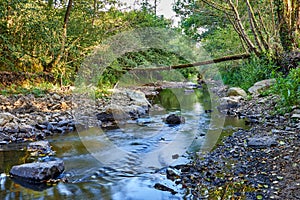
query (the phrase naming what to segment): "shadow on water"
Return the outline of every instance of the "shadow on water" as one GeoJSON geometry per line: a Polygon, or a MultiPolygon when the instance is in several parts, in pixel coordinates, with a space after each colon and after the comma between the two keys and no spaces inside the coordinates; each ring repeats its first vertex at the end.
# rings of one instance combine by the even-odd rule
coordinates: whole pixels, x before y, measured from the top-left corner
{"type": "MultiPolygon", "coordinates": [[[[154,105],[148,117],[129,122],[118,129],[105,131],[95,128],[79,133],[72,133],[51,138],[49,140],[58,157],[63,158],[66,169],[64,173],[70,183],[61,183],[49,188],[42,188],[41,191],[13,181],[8,178],[1,185],[0,195],[1,199],[15,199],[22,196],[22,199],[82,199],[86,198],[95,199],[182,199],[184,191],[177,188],[175,184],[166,178],[165,168],[171,165],[183,164],[190,162],[191,156],[199,151],[208,151],[214,146],[219,136],[218,132],[222,131],[227,134],[239,128],[246,128],[244,121],[227,117],[224,126],[211,125],[212,116],[216,118],[221,117],[211,101],[211,97],[207,91],[202,89],[164,89],[150,102],[154,105]],[[171,112],[185,117],[185,123],[177,126],[169,126],[162,121],[171,112]],[[160,183],[175,190],[177,194],[154,189],[155,183],[160,183]]],[[[0,151],[1,172],[9,173],[10,166],[24,162],[25,152],[18,149],[0,151]]]]}

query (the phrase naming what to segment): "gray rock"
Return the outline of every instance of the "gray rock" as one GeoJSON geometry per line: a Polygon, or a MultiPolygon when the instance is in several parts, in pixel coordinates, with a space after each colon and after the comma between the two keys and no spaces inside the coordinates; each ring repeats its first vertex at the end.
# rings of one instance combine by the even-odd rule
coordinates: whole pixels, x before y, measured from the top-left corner
{"type": "Polygon", "coordinates": [[[47,126],[47,130],[52,131],[54,128],[54,126],[50,123],[48,123],[47,126]]]}
{"type": "Polygon", "coordinates": [[[130,118],[130,117],[129,113],[124,110],[126,109],[121,106],[111,105],[106,109],[106,113],[108,114],[112,114],[114,119],[114,120],[118,121],[123,120],[129,120],[130,118]]]}
{"type": "Polygon", "coordinates": [[[300,119],[300,114],[294,114],[290,117],[293,119],[300,119]]]}
{"type": "Polygon", "coordinates": [[[47,126],[43,124],[36,124],[36,126],[35,127],[40,130],[46,130],[47,128],[47,126]]]}
{"type": "Polygon", "coordinates": [[[129,106],[124,109],[126,113],[130,113],[129,114],[132,118],[133,119],[143,116],[147,115],[149,109],[147,108],[149,107],[142,106],[133,105],[129,106]]]}
{"type": "Polygon", "coordinates": [[[174,125],[177,124],[185,123],[185,119],[181,116],[178,116],[174,114],[169,115],[166,119],[165,122],[168,124],[174,125]]]}
{"type": "Polygon", "coordinates": [[[241,88],[237,87],[232,87],[231,89],[230,87],[227,93],[228,96],[238,96],[247,97],[247,93],[241,88]]]}
{"type": "MultiPolygon", "coordinates": [[[[100,121],[105,123],[106,122],[114,122],[114,120],[115,122],[114,117],[112,113],[100,112],[102,113],[98,113],[96,116],[99,121],[100,119],[100,121]]],[[[80,124],[79,124],[75,126],[80,126],[80,124]]]]}
{"type": "Polygon", "coordinates": [[[36,142],[32,142],[27,145],[27,151],[39,151],[43,153],[47,153],[47,152],[51,151],[51,147],[48,141],[38,141],[36,142]]]}
{"type": "Polygon", "coordinates": [[[148,100],[147,100],[145,95],[144,93],[140,91],[130,90],[126,90],[127,95],[131,101],[134,101],[134,104],[140,106],[151,106],[151,105],[148,100]]]}
{"type": "Polygon", "coordinates": [[[276,79],[267,79],[265,80],[264,80],[257,82],[251,87],[247,90],[252,94],[258,94],[267,89],[272,85],[276,83],[276,79]]]}
{"type": "Polygon", "coordinates": [[[15,178],[20,178],[26,180],[30,182],[39,182],[51,179],[54,179],[60,175],[64,170],[64,164],[62,160],[57,160],[55,161],[44,162],[38,163],[39,162],[33,163],[28,163],[20,165],[13,166],[11,170],[10,171],[10,175],[12,175],[14,179],[15,178]]]}
{"type": "Polygon", "coordinates": [[[0,145],[5,145],[10,144],[8,143],[10,142],[6,141],[2,140],[4,141],[0,141],[0,145]]]}
{"type": "Polygon", "coordinates": [[[220,98],[220,106],[218,108],[221,110],[232,108],[234,108],[238,107],[240,102],[243,97],[241,96],[232,96],[228,97],[224,97],[220,98]]]}
{"type": "Polygon", "coordinates": [[[57,94],[54,94],[52,95],[53,99],[58,100],[62,99],[61,98],[61,96],[57,94]]]}
{"type": "Polygon", "coordinates": [[[63,121],[59,121],[57,125],[58,126],[60,127],[67,126],[73,121],[67,120],[61,120],[63,121]]]}
{"type": "Polygon", "coordinates": [[[261,137],[255,136],[251,138],[249,138],[247,143],[248,147],[257,148],[265,148],[273,146],[276,146],[278,144],[275,138],[270,136],[263,136],[261,137]]]}
{"type": "Polygon", "coordinates": [[[12,121],[18,118],[15,117],[15,116],[9,113],[0,113],[0,126],[3,126],[12,121]]]}
{"type": "Polygon", "coordinates": [[[33,127],[29,125],[24,124],[20,124],[22,125],[19,125],[19,130],[20,132],[29,133],[34,131],[33,127]]]}

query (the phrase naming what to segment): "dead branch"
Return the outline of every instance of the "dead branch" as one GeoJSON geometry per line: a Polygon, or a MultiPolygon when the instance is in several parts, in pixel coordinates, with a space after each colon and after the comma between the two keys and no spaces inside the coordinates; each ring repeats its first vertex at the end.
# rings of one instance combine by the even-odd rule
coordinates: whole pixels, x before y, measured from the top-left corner
{"type": "Polygon", "coordinates": [[[227,61],[231,61],[236,60],[245,59],[250,57],[250,54],[246,53],[244,54],[232,55],[210,60],[202,61],[194,63],[185,64],[179,65],[169,66],[153,68],[125,68],[126,71],[154,71],[163,70],[180,69],[192,67],[201,66],[205,65],[218,63],[227,61]]]}

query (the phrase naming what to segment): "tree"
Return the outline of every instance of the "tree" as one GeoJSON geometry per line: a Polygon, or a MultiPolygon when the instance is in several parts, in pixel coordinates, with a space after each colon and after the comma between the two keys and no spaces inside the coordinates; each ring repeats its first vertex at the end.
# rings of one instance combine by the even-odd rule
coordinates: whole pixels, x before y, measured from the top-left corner
{"type": "Polygon", "coordinates": [[[258,2],[246,0],[244,1],[234,0],[227,0],[223,1],[219,0],[189,0],[187,3],[177,2],[175,9],[183,18],[183,23],[185,30],[195,30],[191,33],[197,34],[199,26],[204,27],[209,31],[213,30],[217,27],[224,28],[227,26],[232,26],[236,33],[237,33],[246,52],[255,54],[259,57],[267,55],[271,57],[281,63],[281,59],[285,59],[285,55],[298,50],[300,46],[299,32],[300,20],[300,8],[298,0],[263,0],[258,2]],[[198,23],[185,23],[190,20],[193,19],[192,21],[198,23]],[[225,15],[226,21],[223,20],[224,24],[220,23],[225,15]],[[214,17],[214,19],[206,20],[209,17],[214,17]],[[209,15],[203,16],[201,15],[209,13],[209,15]]]}
{"type": "Polygon", "coordinates": [[[285,51],[291,51],[297,48],[299,48],[300,41],[299,36],[300,38],[300,4],[299,0],[275,0],[274,2],[277,14],[277,27],[279,27],[279,33],[281,42],[285,51]]]}
{"type": "Polygon", "coordinates": [[[156,17],[151,10],[120,10],[120,1],[114,0],[98,1],[100,0],[70,0],[66,1],[58,0],[41,1],[31,0],[21,1],[0,1],[0,70],[5,71],[40,73],[51,73],[57,81],[63,82],[69,84],[76,74],[83,60],[104,40],[120,32],[136,28],[145,27],[165,27],[169,26],[170,22],[162,17],[156,17]]]}

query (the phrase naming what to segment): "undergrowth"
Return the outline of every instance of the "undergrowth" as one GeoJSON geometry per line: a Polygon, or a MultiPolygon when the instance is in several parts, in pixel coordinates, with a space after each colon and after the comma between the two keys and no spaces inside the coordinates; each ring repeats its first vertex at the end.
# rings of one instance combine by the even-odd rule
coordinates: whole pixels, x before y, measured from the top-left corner
{"type": "Polygon", "coordinates": [[[17,85],[13,84],[9,86],[4,87],[0,87],[0,94],[5,96],[17,94],[24,94],[22,95],[32,94],[36,97],[41,97],[45,95],[47,93],[52,90],[57,90],[57,86],[56,86],[51,83],[46,82],[42,83],[33,85],[17,85]]]}
{"type": "Polygon", "coordinates": [[[280,99],[274,109],[275,113],[283,114],[292,110],[293,106],[300,106],[300,68],[291,69],[287,76],[279,72],[281,67],[276,66],[273,62],[267,59],[263,59],[255,57],[251,57],[248,61],[242,63],[241,65],[236,67],[222,68],[219,70],[221,71],[224,83],[229,85],[234,86],[240,87],[247,91],[255,83],[262,80],[272,78],[276,78],[276,83],[268,90],[261,94],[266,95],[276,94],[280,96],[280,99]]]}
{"type": "Polygon", "coordinates": [[[250,59],[235,67],[229,67],[228,69],[224,68],[220,70],[221,72],[224,83],[230,85],[240,87],[245,90],[247,90],[257,82],[261,80],[272,78],[276,78],[277,77],[277,73],[276,72],[278,68],[273,62],[267,59],[261,59],[253,56],[250,59]]]}
{"type": "Polygon", "coordinates": [[[299,106],[300,104],[300,68],[298,67],[299,68],[291,69],[289,73],[285,78],[282,74],[281,76],[277,78],[277,83],[272,86],[270,90],[267,91],[267,93],[277,94],[280,95],[280,99],[275,108],[277,112],[283,114],[292,110],[293,106],[299,106]]]}

